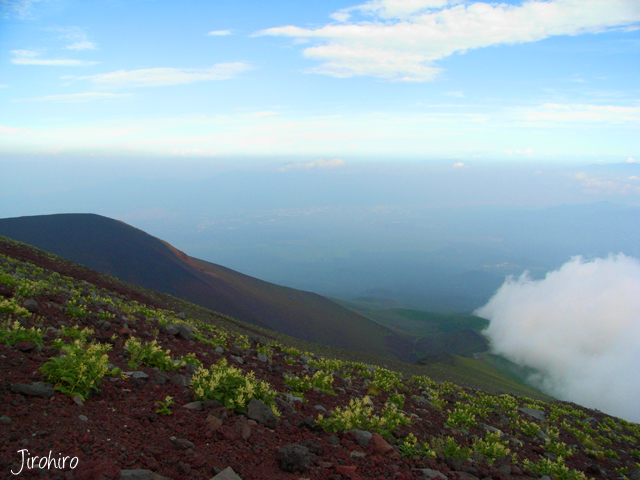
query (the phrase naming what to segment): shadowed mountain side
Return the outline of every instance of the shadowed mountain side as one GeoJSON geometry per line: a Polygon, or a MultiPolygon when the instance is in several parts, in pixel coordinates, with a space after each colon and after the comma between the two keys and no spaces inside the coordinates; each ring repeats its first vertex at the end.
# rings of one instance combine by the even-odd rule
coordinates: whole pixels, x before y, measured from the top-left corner
{"type": "Polygon", "coordinates": [[[27,243],[103,273],[111,275],[146,288],[158,290],[236,318],[312,342],[379,355],[403,359],[403,348],[392,348],[399,342],[388,342],[388,337],[396,336],[392,331],[319,295],[272,284],[205,261],[192,258],[163,241],[122,222],[93,214],[60,214],[52,215],[0,219],[0,234],[27,243]]]}

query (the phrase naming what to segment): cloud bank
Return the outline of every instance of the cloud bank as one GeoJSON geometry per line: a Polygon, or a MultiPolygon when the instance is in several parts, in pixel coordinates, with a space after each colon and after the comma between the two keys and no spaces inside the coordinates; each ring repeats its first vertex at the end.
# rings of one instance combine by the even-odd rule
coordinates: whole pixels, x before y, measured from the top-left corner
{"type": "Polygon", "coordinates": [[[434,62],[454,54],[496,45],[509,45],[539,41],[554,36],[603,32],[615,28],[630,27],[640,21],[640,4],[635,0],[527,0],[518,5],[504,3],[464,2],[452,0],[372,0],[363,4],[340,10],[330,17],[337,22],[317,28],[304,28],[291,25],[264,30],[256,34],[291,37],[299,41],[310,41],[316,44],[303,50],[304,57],[322,62],[312,72],[339,77],[366,75],[394,81],[431,81],[442,71],[434,62]]]}
{"type": "Polygon", "coordinates": [[[571,401],[640,423],[640,356],[640,263],[637,259],[620,254],[588,261],[579,256],[573,257],[559,269],[549,273],[541,280],[532,280],[526,272],[518,278],[509,277],[489,302],[474,313],[489,320],[490,324],[485,333],[489,338],[494,351],[519,364],[535,368],[541,373],[529,380],[544,391],[560,399],[571,401]]]}

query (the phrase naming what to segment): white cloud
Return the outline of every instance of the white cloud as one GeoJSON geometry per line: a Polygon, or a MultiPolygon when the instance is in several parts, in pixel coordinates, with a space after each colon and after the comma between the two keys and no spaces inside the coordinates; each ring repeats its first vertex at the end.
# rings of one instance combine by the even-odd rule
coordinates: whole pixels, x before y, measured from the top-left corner
{"type": "Polygon", "coordinates": [[[82,78],[89,79],[96,84],[106,86],[166,86],[195,83],[200,81],[223,80],[232,78],[245,71],[252,69],[250,65],[240,62],[233,63],[220,63],[208,68],[198,69],[163,68],[153,68],[127,71],[123,70],[82,78]]]}
{"type": "Polygon", "coordinates": [[[29,133],[29,132],[20,128],[11,127],[0,125],[0,134],[16,134],[29,133]]]}
{"type": "Polygon", "coordinates": [[[35,2],[36,3],[42,0],[0,0],[0,12],[4,18],[8,18],[14,16],[22,19],[27,18],[31,14],[32,6],[35,2]]]}
{"type": "Polygon", "coordinates": [[[465,164],[462,162],[457,162],[453,164],[453,167],[456,168],[465,168],[465,164]]]}
{"type": "Polygon", "coordinates": [[[588,194],[601,195],[627,195],[633,193],[640,193],[640,187],[624,182],[632,178],[618,179],[604,178],[591,176],[584,172],[580,172],[573,177],[580,182],[584,188],[584,192],[588,194]]]}
{"type": "Polygon", "coordinates": [[[224,36],[231,35],[232,32],[229,30],[214,30],[216,31],[211,31],[206,34],[209,36],[224,36]]]}
{"type": "Polygon", "coordinates": [[[593,33],[630,26],[640,21],[640,4],[635,0],[528,0],[519,5],[480,2],[466,3],[437,0],[374,0],[336,13],[331,17],[342,24],[331,24],[314,29],[289,26],[266,29],[255,34],[290,37],[299,40],[315,41],[316,45],[306,48],[303,53],[305,57],[322,62],[312,72],[341,77],[367,75],[394,81],[431,81],[441,72],[434,62],[456,53],[464,53],[469,50],[497,45],[510,45],[537,41],[554,36],[593,33]],[[374,16],[372,20],[352,21],[352,12],[367,16],[374,16]]]}
{"type": "Polygon", "coordinates": [[[510,277],[487,304],[475,313],[491,322],[485,333],[490,339],[494,351],[521,365],[526,365],[541,371],[541,375],[530,379],[545,391],[560,399],[576,402],[636,422],[640,421],[640,403],[634,400],[640,396],[640,314],[640,261],[621,254],[589,261],[575,256],[558,270],[548,273],[543,280],[534,281],[526,273],[517,279],[510,277]]]}
{"type": "Polygon", "coordinates": [[[41,54],[40,51],[30,50],[12,50],[11,53],[15,56],[10,60],[12,64],[21,65],[55,66],[85,66],[97,64],[99,62],[91,61],[84,61],[72,59],[45,59],[39,58],[41,54]]]}
{"type": "Polygon", "coordinates": [[[85,40],[81,41],[79,41],[74,43],[67,46],[66,49],[73,50],[95,50],[96,48],[95,44],[92,42],[85,40]]]}
{"type": "Polygon", "coordinates": [[[630,157],[625,161],[628,163],[640,163],[640,160],[636,160],[631,157],[630,157]]]}
{"type": "Polygon", "coordinates": [[[583,122],[590,123],[619,123],[636,122],[640,120],[640,106],[593,105],[583,104],[554,104],[548,103],[534,109],[529,110],[524,113],[525,120],[531,122],[558,122],[567,123],[583,122]]]}
{"type": "Polygon", "coordinates": [[[279,169],[283,171],[294,169],[329,169],[342,167],[346,164],[342,159],[336,158],[337,159],[328,160],[320,159],[312,162],[304,163],[297,163],[289,164],[279,169]]]}
{"type": "Polygon", "coordinates": [[[27,101],[43,101],[66,102],[84,102],[94,100],[103,100],[123,98],[131,97],[133,94],[118,94],[94,92],[86,92],[84,93],[57,95],[51,95],[42,97],[14,100],[18,102],[27,101]]]}

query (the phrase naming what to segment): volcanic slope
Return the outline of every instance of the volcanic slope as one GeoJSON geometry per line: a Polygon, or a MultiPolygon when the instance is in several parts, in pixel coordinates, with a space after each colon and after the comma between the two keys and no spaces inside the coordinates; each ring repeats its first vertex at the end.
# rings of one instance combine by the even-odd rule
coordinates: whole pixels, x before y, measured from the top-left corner
{"type": "Polygon", "coordinates": [[[640,425],[565,402],[548,403],[519,395],[496,395],[425,376],[431,367],[402,364],[415,370],[410,376],[390,369],[299,350],[273,338],[280,335],[220,315],[170,296],[127,284],[15,241],[0,237],[0,468],[31,478],[198,480],[238,478],[242,480],[316,480],[335,479],[367,480],[444,478],[451,480],[535,480],[543,478],[570,480],[640,478],[640,425]],[[33,460],[48,452],[57,463],[21,463],[21,452],[33,460]],[[61,454],[77,462],[60,466],[61,454]],[[240,328],[258,333],[251,336],[237,332],[240,328]]]}
{"type": "Polygon", "coordinates": [[[123,222],[93,214],[58,214],[0,219],[0,234],[32,245],[105,274],[117,277],[133,284],[165,293],[250,323],[315,343],[403,360],[408,349],[405,340],[389,329],[320,295],[277,285],[248,276],[224,267],[190,257],[165,242],[123,222]]]}

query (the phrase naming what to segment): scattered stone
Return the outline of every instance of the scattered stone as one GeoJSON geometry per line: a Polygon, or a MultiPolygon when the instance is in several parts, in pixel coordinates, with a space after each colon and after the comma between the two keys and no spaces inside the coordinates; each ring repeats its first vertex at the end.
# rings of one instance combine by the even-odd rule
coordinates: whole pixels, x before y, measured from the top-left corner
{"type": "Polygon", "coordinates": [[[372,433],[368,431],[360,430],[352,430],[348,432],[353,434],[360,445],[365,448],[369,445],[368,444],[372,437],[372,433]]]}
{"type": "Polygon", "coordinates": [[[11,384],[10,389],[12,392],[24,395],[31,396],[35,396],[43,398],[49,398],[53,396],[55,391],[52,386],[48,386],[43,382],[35,382],[30,385],[26,384],[11,384]]]}
{"type": "Polygon", "coordinates": [[[27,353],[32,351],[38,347],[38,346],[39,345],[34,342],[24,341],[20,342],[17,342],[13,347],[20,351],[27,353]]]}
{"type": "Polygon", "coordinates": [[[290,472],[303,472],[308,470],[312,460],[311,455],[307,447],[297,444],[291,444],[281,448],[279,452],[280,468],[285,471],[290,472]]]}
{"type": "Polygon", "coordinates": [[[213,351],[217,354],[220,355],[224,354],[224,349],[222,347],[218,347],[213,351]]]}
{"type": "Polygon", "coordinates": [[[212,415],[209,415],[206,420],[208,428],[213,432],[219,431],[223,424],[223,420],[220,419],[212,415]]]}
{"type": "Polygon", "coordinates": [[[267,355],[263,353],[258,353],[257,355],[257,359],[262,362],[267,363],[268,361],[269,360],[267,355]]]}
{"type": "Polygon", "coordinates": [[[539,430],[536,436],[546,442],[548,440],[550,440],[550,438],[544,431],[540,430],[539,430]]]}
{"type": "Polygon", "coordinates": [[[170,324],[163,327],[163,328],[166,333],[176,336],[178,333],[179,332],[178,325],[174,324],[170,324]]]}
{"type": "Polygon", "coordinates": [[[120,470],[120,480],[170,480],[170,479],[161,475],[146,469],[134,469],[130,470],[120,470]]]}
{"type": "Polygon", "coordinates": [[[288,402],[279,397],[275,397],[275,401],[278,406],[280,410],[286,413],[290,413],[294,412],[292,405],[288,402]]]}
{"type": "Polygon", "coordinates": [[[501,472],[507,475],[511,475],[512,471],[512,466],[510,465],[504,464],[506,465],[502,465],[497,469],[501,472]]]}
{"type": "Polygon", "coordinates": [[[171,383],[185,387],[190,385],[190,380],[187,376],[179,374],[178,374],[171,376],[170,381],[171,383]]]}
{"type": "Polygon", "coordinates": [[[542,410],[523,407],[519,407],[518,409],[520,412],[525,414],[533,418],[542,421],[546,420],[545,419],[545,414],[542,410]]]}
{"type": "Polygon", "coordinates": [[[366,455],[366,453],[364,452],[354,450],[350,452],[350,457],[353,458],[364,458],[366,455]]]}
{"type": "Polygon", "coordinates": [[[464,463],[462,459],[450,457],[446,457],[445,459],[445,463],[451,470],[456,471],[461,471],[462,469],[463,463],[464,463]]]}
{"type": "Polygon", "coordinates": [[[149,377],[145,372],[141,371],[133,371],[129,372],[124,372],[124,374],[131,377],[135,379],[145,380],[149,378],[149,377]]]}
{"type": "Polygon", "coordinates": [[[167,375],[161,372],[156,372],[152,378],[151,382],[154,384],[159,385],[164,385],[167,383],[168,379],[167,375]]]}
{"type": "Polygon", "coordinates": [[[339,440],[336,435],[330,435],[326,440],[330,445],[334,445],[336,446],[340,444],[339,440]]]}
{"type": "Polygon", "coordinates": [[[213,477],[209,480],[242,480],[235,472],[231,467],[227,467],[227,468],[223,470],[214,477],[213,477]]]}
{"type": "Polygon", "coordinates": [[[308,364],[308,362],[312,360],[312,357],[309,357],[304,355],[300,355],[299,358],[302,362],[304,364],[308,364]]]}
{"type": "Polygon", "coordinates": [[[0,416],[0,423],[4,424],[8,424],[7,425],[12,423],[12,419],[8,416],[7,415],[4,415],[0,416]]]}
{"type": "Polygon", "coordinates": [[[192,326],[188,324],[180,324],[176,327],[178,327],[178,336],[179,336],[185,340],[194,340],[197,333],[197,329],[196,329],[192,326]]]}
{"type": "Polygon", "coordinates": [[[374,455],[388,456],[392,458],[400,458],[400,454],[394,450],[392,446],[378,433],[373,433],[371,438],[368,444],[368,449],[371,454],[374,455]]]}
{"type": "Polygon", "coordinates": [[[88,421],[88,417],[87,417],[84,415],[79,415],[78,417],[81,421],[85,422],[88,421]]]}
{"type": "Polygon", "coordinates": [[[236,363],[240,364],[244,364],[244,359],[238,356],[232,355],[230,356],[236,363]]]}
{"type": "Polygon", "coordinates": [[[195,450],[195,444],[192,442],[188,440],[184,439],[179,439],[175,437],[171,436],[173,437],[170,437],[170,441],[174,444],[175,447],[181,450],[186,450],[190,448],[195,450]]]}
{"type": "Polygon", "coordinates": [[[258,422],[263,424],[269,428],[275,428],[277,425],[278,419],[272,411],[270,407],[263,402],[254,398],[253,398],[248,405],[248,417],[258,422]]]}
{"type": "Polygon", "coordinates": [[[82,407],[83,405],[84,407],[84,402],[81,396],[79,395],[74,395],[73,397],[73,401],[78,405],[82,407]]]}
{"type": "Polygon", "coordinates": [[[199,401],[194,401],[196,402],[191,402],[183,406],[183,408],[190,410],[197,411],[201,411],[202,409],[202,403],[199,401]]]}
{"type": "Polygon", "coordinates": [[[23,307],[32,313],[38,313],[39,309],[39,308],[38,304],[36,300],[32,298],[28,298],[30,299],[26,299],[23,303],[23,307]]]}
{"type": "Polygon", "coordinates": [[[327,412],[326,408],[321,405],[315,405],[314,408],[318,411],[325,413],[327,412]]]}
{"type": "Polygon", "coordinates": [[[422,469],[413,469],[411,470],[417,471],[421,471],[423,475],[427,478],[432,479],[442,479],[447,480],[447,477],[439,471],[426,468],[422,469]]]}
{"type": "Polygon", "coordinates": [[[192,364],[187,364],[185,368],[186,373],[190,375],[193,375],[198,369],[199,371],[200,366],[192,364]]]}

